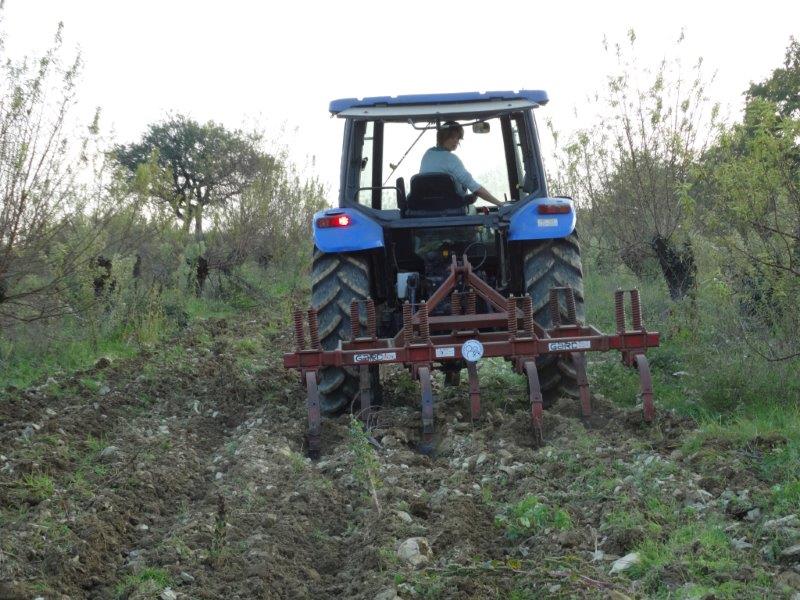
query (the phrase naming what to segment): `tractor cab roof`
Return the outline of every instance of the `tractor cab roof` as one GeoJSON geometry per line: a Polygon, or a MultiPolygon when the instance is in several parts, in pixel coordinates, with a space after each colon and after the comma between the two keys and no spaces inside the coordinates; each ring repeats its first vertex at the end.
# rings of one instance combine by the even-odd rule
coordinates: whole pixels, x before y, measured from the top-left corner
{"type": "Polygon", "coordinates": [[[456,119],[487,119],[504,113],[522,110],[544,105],[548,102],[547,92],[541,90],[521,90],[515,91],[470,92],[435,94],[426,94],[357,98],[346,98],[331,101],[329,110],[332,114],[344,118],[363,120],[397,121],[401,122],[451,118],[456,119]]]}

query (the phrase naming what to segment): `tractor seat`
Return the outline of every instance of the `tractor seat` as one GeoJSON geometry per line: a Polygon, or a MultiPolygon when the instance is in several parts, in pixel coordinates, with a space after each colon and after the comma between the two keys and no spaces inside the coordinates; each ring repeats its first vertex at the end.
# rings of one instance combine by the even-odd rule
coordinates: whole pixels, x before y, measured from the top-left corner
{"type": "Polygon", "coordinates": [[[468,199],[458,194],[452,176],[445,173],[428,173],[414,175],[410,182],[410,191],[406,199],[405,208],[401,216],[408,217],[422,217],[461,216],[467,214],[468,199]]]}

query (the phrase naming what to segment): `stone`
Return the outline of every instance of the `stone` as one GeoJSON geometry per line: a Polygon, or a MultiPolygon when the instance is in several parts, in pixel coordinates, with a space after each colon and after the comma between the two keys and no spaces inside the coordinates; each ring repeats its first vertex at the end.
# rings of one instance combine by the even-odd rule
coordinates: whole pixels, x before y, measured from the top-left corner
{"type": "Polygon", "coordinates": [[[765,530],[775,530],[795,527],[800,526],[800,520],[795,513],[781,518],[766,521],[763,526],[765,530]]]}
{"type": "Polygon", "coordinates": [[[749,543],[743,538],[737,539],[735,538],[731,540],[731,544],[735,549],[739,550],[743,550],[748,549],[753,547],[753,545],[749,543]]]}
{"type": "Polygon", "coordinates": [[[557,543],[564,548],[571,548],[575,547],[580,546],[583,540],[581,535],[577,531],[572,530],[568,531],[564,531],[558,534],[557,539],[557,543]]]}
{"type": "Polygon", "coordinates": [[[188,572],[182,571],[179,576],[182,582],[187,583],[193,583],[196,579],[190,574],[188,572]]]}
{"type": "Polygon", "coordinates": [[[781,551],[781,556],[786,557],[794,557],[800,555],[800,544],[796,544],[781,551]]]}
{"type": "Polygon", "coordinates": [[[615,574],[626,570],[632,566],[639,563],[641,559],[639,553],[635,552],[626,555],[620,558],[613,563],[609,574],[615,574]]]}
{"type": "Polygon", "coordinates": [[[401,597],[399,596],[394,588],[387,588],[378,593],[374,598],[374,600],[401,600],[401,597]]]}
{"type": "Polygon", "coordinates": [[[747,512],[745,516],[745,520],[752,522],[758,521],[761,516],[761,512],[760,508],[756,507],[747,512]]]}
{"type": "Polygon", "coordinates": [[[111,460],[118,457],[120,455],[120,451],[118,447],[111,445],[101,450],[98,457],[102,460],[111,460]]]}
{"type": "Polygon", "coordinates": [[[160,596],[161,600],[177,600],[177,595],[170,587],[166,587],[161,593],[160,596]]]}
{"type": "Polygon", "coordinates": [[[410,514],[404,511],[398,510],[396,510],[395,513],[398,518],[403,522],[407,524],[411,524],[413,520],[410,514]]]}
{"type": "Polygon", "coordinates": [[[413,537],[405,540],[399,544],[396,553],[401,562],[413,568],[418,568],[428,563],[432,557],[432,551],[429,543],[425,537],[413,537]]]}
{"type": "Polygon", "coordinates": [[[110,393],[111,389],[108,385],[104,385],[98,389],[98,395],[103,396],[104,396],[110,393]]]}
{"type": "Polygon", "coordinates": [[[482,465],[488,460],[488,456],[484,453],[483,452],[478,455],[475,465],[479,467],[482,465]]]}
{"type": "Polygon", "coordinates": [[[777,575],[777,579],[779,582],[796,590],[800,590],[800,574],[790,570],[786,570],[777,575]]]}
{"type": "Polygon", "coordinates": [[[160,425],[158,428],[158,433],[162,435],[169,435],[170,433],[169,429],[167,425],[160,425]]]}

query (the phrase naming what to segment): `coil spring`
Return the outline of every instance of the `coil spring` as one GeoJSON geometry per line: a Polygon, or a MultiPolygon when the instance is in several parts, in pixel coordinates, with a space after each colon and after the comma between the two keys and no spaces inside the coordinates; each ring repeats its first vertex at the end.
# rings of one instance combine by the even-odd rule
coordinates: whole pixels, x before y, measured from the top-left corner
{"type": "Polygon", "coordinates": [[[618,333],[623,333],[625,330],[625,321],[624,298],[624,290],[617,290],[614,294],[616,328],[618,333]]]}
{"type": "Polygon", "coordinates": [[[309,332],[312,348],[316,350],[320,350],[319,328],[316,308],[310,308],[308,312],[309,332]]]}
{"type": "Polygon", "coordinates": [[[517,314],[516,299],[512,294],[507,300],[507,312],[508,328],[511,338],[516,337],[518,324],[517,319],[517,314]]]}
{"type": "Polygon", "coordinates": [[[460,315],[462,310],[461,303],[461,293],[454,291],[451,297],[451,311],[452,315],[460,315]]]}
{"type": "Polygon", "coordinates": [[[409,345],[412,341],[413,332],[412,313],[412,305],[406,300],[402,307],[403,317],[403,336],[405,345],[409,345]]]}
{"type": "Polygon", "coordinates": [[[375,339],[377,331],[376,316],[376,311],[374,301],[372,298],[368,298],[366,303],[367,319],[367,332],[370,338],[375,339]]]}
{"type": "Polygon", "coordinates": [[[418,311],[420,322],[419,324],[420,336],[425,342],[429,341],[430,337],[430,331],[428,317],[428,311],[427,302],[422,302],[419,307],[418,311]]]}
{"type": "Polygon", "coordinates": [[[528,337],[534,337],[534,329],[533,325],[534,321],[533,316],[532,299],[530,295],[526,294],[523,298],[523,310],[524,328],[528,337]]]}
{"type": "Polygon", "coordinates": [[[573,289],[568,287],[565,291],[566,297],[566,303],[567,313],[568,319],[570,324],[577,324],[577,318],[576,303],[573,289]]]}
{"type": "Polygon", "coordinates": [[[295,308],[293,312],[294,328],[296,344],[296,349],[300,351],[305,349],[305,340],[302,310],[295,308]]]}

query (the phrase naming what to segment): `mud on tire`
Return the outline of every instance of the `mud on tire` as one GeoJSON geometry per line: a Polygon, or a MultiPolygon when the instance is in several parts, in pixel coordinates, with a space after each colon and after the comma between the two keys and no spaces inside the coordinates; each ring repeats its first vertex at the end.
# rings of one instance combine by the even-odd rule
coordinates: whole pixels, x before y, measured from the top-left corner
{"type": "MultiPolygon", "coordinates": [[[[336,349],[340,340],[349,340],[351,335],[350,312],[351,300],[366,300],[370,294],[370,280],[369,263],[365,256],[354,254],[325,254],[315,247],[312,268],[312,306],[317,309],[321,344],[324,350],[336,349]]],[[[320,371],[319,392],[322,413],[328,416],[337,415],[346,411],[359,392],[359,377],[356,369],[327,367],[320,371]]],[[[359,316],[362,328],[366,327],[366,314],[363,306],[359,316]]],[[[373,369],[373,392],[377,394],[377,369],[373,369]]]]}
{"type": "MultiPolygon", "coordinates": [[[[552,327],[552,321],[549,304],[549,290],[553,287],[572,287],[575,295],[577,317],[580,322],[585,322],[584,292],[582,277],[582,268],[579,241],[576,231],[566,238],[529,242],[525,248],[523,258],[523,270],[526,293],[530,294],[533,301],[534,319],[545,328],[552,327]]],[[[537,362],[539,378],[545,407],[552,405],[557,399],[564,396],[578,398],[578,390],[576,374],[571,357],[555,356],[551,355],[540,358],[537,362]]],[[[561,320],[566,322],[566,306],[562,296],[560,303],[561,320]]]]}

